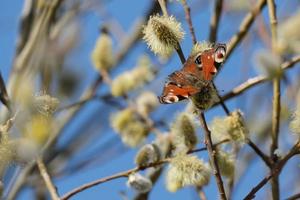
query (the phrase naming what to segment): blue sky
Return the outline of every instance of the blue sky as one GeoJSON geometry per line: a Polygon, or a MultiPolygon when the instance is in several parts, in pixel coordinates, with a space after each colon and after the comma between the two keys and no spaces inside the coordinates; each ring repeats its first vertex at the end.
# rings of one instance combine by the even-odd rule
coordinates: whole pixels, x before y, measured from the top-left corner
{"type": "MultiPolygon", "coordinates": [[[[70,176],[54,179],[60,195],[84,183],[134,167],[133,160],[137,150],[124,147],[119,141],[113,145],[119,145],[111,152],[116,158],[104,157],[106,152],[99,151],[99,157],[103,156],[105,161],[70,176]],[[117,156],[115,152],[125,152],[117,156]]],[[[104,22],[94,10],[84,13],[80,21],[81,30],[81,39],[79,44],[67,61],[73,69],[83,75],[79,85],[81,89],[90,84],[96,75],[90,60],[90,53],[97,39],[99,26],[104,22]]],[[[256,40],[252,37],[238,47],[226,63],[222,72],[216,79],[216,83],[222,95],[250,77],[258,75],[254,69],[253,52],[264,47],[261,41],[256,40]],[[247,45],[247,41],[252,43],[247,45]]],[[[0,68],[5,80],[7,80],[12,62],[18,29],[18,23],[23,4],[22,0],[4,0],[1,5],[0,12],[0,68]]],[[[129,31],[136,17],[142,16],[152,0],[141,1],[137,0],[128,1],[115,0],[106,2],[108,10],[113,17],[118,20],[125,32],[129,31]]],[[[126,179],[120,178],[87,190],[73,197],[74,200],[87,199],[121,199],[120,191],[124,191],[130,196],[134,193],[125,186],[126,179]]],[[[246,174],[243,181],[234,192],[234,199],[240,199],[257,183],[266,175],[266,168],[260,160],[256,159],[252,164],[246,174]]],[[[193,21],[195,27],[197,39],[200,41],[208,39],[210,17],[212,8],[211,1],[201,0],[201,8],[197,8],[197,12],[192,9],[193,21]]],[[[79,152],[71,161],[82,158],[90,152],[94,153],[97,148],[117,135],[108,127],[108,116],[99,116],[99,123],[92,126],[99,129],[91,145],[83,152],[79,152]]],[[[84,112],[71,123],[60,141],[60,145],[64,145],[68,138],[77,132],[78,128],[90,118],[104,111],[106,106],[98,102],[92,102],[85,107],[84,112]]],[[[169,193],[164,186],[164,176],[162,176],[151,193],[150,199],[197,199],[197,195],[193,188],[186,188],[174,193],[169,193]]],[[[222,18],[218,38],[218,42],[227,42],[237,30],[244,14],[230,14],[226,13],[222,18]]],[[[166,76],[173,71],[180,68],[180,60],[175,54],[168,63],[160,71],[160,75],[146,88],[153,91],[158,95],[161,93],[162,85],[166,76]]],[[[153,58],[153,54],[149,51],[144,43],[139,42],[129,55],[113,73],[115,75],[135,65],[137,58],[144,53],[148,54],[153,58]]],[[[231,110],[238,108],[248,110],[252,102],[251,98],[256,98],[258,92],[270,90],[269,84],[265,84],[261,89],[252,89],[238,100],[233,100],[227,103],[231,110]]],[[[170,7],[170,13],[175,15],[181,21],[186,32],[186,37],[182,44],[185,55],[191,50],[192,42],[184,18],[183,9],[175,2],[170,7]]],[[[169,122],[174,119],[173,115],[183,109],[186,103],[175,105],[161,106],[154,117],[164,118],[169,122]]],[[[278,14],[281,20],[290,15],[285,11],[296,12],[297,2],[282,3],[278,0],[278,14]]],[[[210,185],[204,189],[209,199],[217,199],[217,192],[213,176],[210,185]]],[[[215,116],[223,116],[224,112],[219,107],[207,112],[208,122],[215,116]]],[[[30,188],[21,193],[18,199],[32,199],[30,188]]],[[[293,190],[288,188],[283,185],[282,193],[285,197],[292,194],[293,190]]],[[[269,190],[268,184],[258,194],[258,199],[265,197],[265,192],[269,190]]],[[[287,184],[293,175],[285,175],[280,178],[287,184]]],[[[207,160],[207,154],[203,152],[196,155],[207,160]]],[[[265,117],[264,112],[257,112],[257,119],[265,117]]],[[[265,104],[271,101],[271,94],[267,94],[265,104]]],[[[298,160],[292,160],[288,166],[296,165],[298,160]]],[[[264,8],[263,16],[267,19],[268,13],[264,8]]],[[[251,151],[247,146],[243,151],[251,151]]],[[[202,130],[198,134],[202,139],[202,130]]],[[[266,145],[261,149],[268,150],[266,145]]],[[[191,5],[196,1],[189,1],[191,5]]],[[[119,45],[115,39],[115,46],[119,45]]],[[[286,141],[287,145],[293,141],[286,141]]]]}

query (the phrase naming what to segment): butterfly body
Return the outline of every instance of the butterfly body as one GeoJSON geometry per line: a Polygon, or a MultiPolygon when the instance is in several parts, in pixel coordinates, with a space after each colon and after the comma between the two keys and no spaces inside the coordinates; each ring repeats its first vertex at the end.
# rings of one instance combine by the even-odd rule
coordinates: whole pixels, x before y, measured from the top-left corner
{"type": "Polygon", "coordinates": [[[170,74],[164,86],[163,93],[159,98],[160,102],[164,104],[168,104],[177,102],[188,98],[200,92],[209,85],[211,81],[218,71],[224,60],[226,51],[226,44],[217,44],[211,48],[193,55],[188,58],[184,64],[182,69],[174,72],[170,74]]]}

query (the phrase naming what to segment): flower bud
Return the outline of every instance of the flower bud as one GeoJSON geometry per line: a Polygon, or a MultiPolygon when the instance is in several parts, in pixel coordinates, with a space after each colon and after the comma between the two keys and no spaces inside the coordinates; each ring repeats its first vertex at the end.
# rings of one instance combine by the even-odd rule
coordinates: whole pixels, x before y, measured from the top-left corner
{"type": "Polygon", "coordinates": [[[151,180],[145,177],[138,173],[132,173],[134,174],[130,174],[128,178],[127,185],[135,190],[140,193],[145,193],[151,190],[152,186],[152,184],[151,180]]]}
{"type": "Polygon", "coordinates": [[[161,158],[161,154],[158,146],[154,143],[153,144],[149,144],[145,145],[140,149],[135,158],[135,162],[137,166],[146,166],[152,163],[156,162],[161,158]]]}
{"type": "Polygon", "coordinates": [[[108,33],[104,32],[103,31],[97,40],[94,49],[91,54],[91,59],[94,66],[97,71],[100,72],[103,70],[107,70],[111,68],[113,65],[113,57],[112,44],[112,40],[109,35],[108,33]]]}

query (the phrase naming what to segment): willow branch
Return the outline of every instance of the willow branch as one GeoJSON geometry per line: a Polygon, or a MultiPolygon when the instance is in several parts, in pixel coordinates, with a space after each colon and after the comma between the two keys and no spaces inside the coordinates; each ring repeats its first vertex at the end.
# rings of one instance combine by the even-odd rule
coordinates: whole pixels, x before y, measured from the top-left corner
{"type": "Polygon", "coordinates": [[[267,176],[263,179],[253,188],[251,190],[246,196],[244,199],[245,200],[252,200],[255,196],[256,193],[268,182],[271,178],[276,177],[281,173],[282,169],[288,161],[290,159],[294,156],[300,153],[300,149],[299,151],[300,145],[300,139],[291,149],[285,157],[283,158],[278,162],[276,164],[272,169],[269,175],[267,176]]]}
{"type": "MultiPolygon", "coordinates": [[[[259,84],[267,81],[270,80],[268,77],[260,75],[249,79],[243,83],[233,89],[222,97],[223,101],[226,101],[232,98],[241,94],[247,90],[259,84]]],[[[291,59],[281,64],[281,68],[283,71],[292,68],[296,63],[300,62],[300,55],[296,55],[298,56],[295,56],[291,59]]],[[[219,104],[218,102],[217,104],[219,104]]]]}
{"type": "MultiPolygon", "coordinates": [[[[152,167],[156,167],[169,162],[172,158],[173,157],[169,158],[166,158],[154,163],[150,163],[149,165],[141,167],[136,167],[119,173],[109,176],[102,178],[96,180],[82,185],[78,187],[67,193],[61,197],[61,200],[66,200],[75,195],[85,190],[95,186],[109,181],[112,180],[124,177],[128,177],[130,174],[147,169],[152,167]]],[[[188,152],[187,154],[190,154],[207,150],[206,146],[202,148],[193,150],[188,152]]],[[[227,139],[225,142],[225,140],[218,143],[214,144],[214,147],[228,141],[227,139]]]]}
{"type": "Polygon", "coordinates": [[[300,193],[296,194],[285,199],[288,200],[296,200],[300,198],[300,193]]]}
{"type": "MultiPolygon", "coordinates": [[[[128,34],[128,38],[127,36],[120,45],[118,52],[116,54],[116,58],[115,63],[120,64],[134,44],[136,44],[141,35],[141,26],[137,26],[134,32],[136,34],[128,34]]],[[[61,124],[63,125],[57,128],[59,129],[52,136],[47,143],[44,148],[44,152],[52,146],[55,142],[60,133],[63,132],[66,126],[65,125],[69,122],[81,111],[82,107],[81,105],[77,105],[72,107],[72,109],[68,109],[68,111],[64,120],[61,124]]],[[[25,181],[27,176],[31,173],[36,163],[32,161],[23,168],[18,178],[11,189],[8,195],[7,199],[14,199],[18,192],[22,187],[25,181]]],[[[85,91],[81,97],[79,101],[87,99],[93,95],[96,90],[99,86],[102,80],[101,76],[98,76],[94,83],[89,87],[85,91]]],[[[147,12],[145,17],[143,19],[145,23],[147,17],[156,12],[159,7],[157,2],[153,2],[153,4],[147,12]]]]}
{"type": "Polygon", "coordinates": [[[219,167],[217,162],[216,153],[214,146],[212,144],[211,133],[209,129],[208,128],[206,121],[205,116],[203,112],[201,112],[199,116],[200,122],[204,130],[205,136],[205,141],[208,152],[212,166],[213,170],[213,173],[215,177],[217,184],[221,200],[226,200],[227,198],[226,196],[222,178],[220,172],[219,167]]]}
{"type": "MultiPolygon", "coordinates": [[[[275,77],[273,81],[273,100],[272,121],[272,140],[271,144],[270,151],[271,156],[276,163],[277,157],[275,154],[275,151],[278,147],[279,127],[280,123],[280,112],[281,108],[280,97],[280,77],[275,77]]],[[[267,0],[269,14],[271,30],[272,42],[272,49],[273,53],[276,53],[277,39],[277,25],[276,8],[275,4],[273,0],[267,0]]],[[[271,185],[272,193],[273,200],[279,200],[280,196],[280,189],[278,177],[274,177],[271,181],[271,185]]]]}
{"type": "Polygon", "coordinates": [[[52,181],[50,175],[48,173],[45,165],[41,158],[37,158],[37,165],[40,173],[43,179],[50,194],[52,200],[60,200],[60,199],[55,186],[52,181]]]}
{"type": "Polygon", "coordinates": [[[247,140],[246,138],[246,143],[250,146],[257,155],[263,160],[266,165],[270,167],[270,165],[271,167],[273,163],[272,162],[267,155],[262,152],[255,144],[256,143],[254,143],[248,138],[247,140]]]}
{"type": "Polygon", "coordinates": [[[183,6],[185,14],[185,18],[189,26],[189,30],[191,35],[193,44],[196,44],[197,42],[197,41],[194,29],[192,22],[190,10],[190,8],[187,3],[186,0],[182,0],[181,2],[183,6]]]}
{"type": "Polygon", "coordinates": [[[214,10],[210,23],[210,28],[209,41],[213,43],[215,43],[217,39],[217,35],[220,19],[222,11],[223,4],[223,0],[216,0],[215,3],[214,10]]]}
{"type": "Polygon", "coordinates": [[[266,0],[258,0],[258,1],[254,6],[254,7],[245,17],[241,23],[241,24],[238,31],[231,39],[228,44],[227,52],[226,53],[226,57],[228,58],[236,47],[242,40],[248,32],[256,17],[258,16],[262,9],[266,4],[266,0]]]}

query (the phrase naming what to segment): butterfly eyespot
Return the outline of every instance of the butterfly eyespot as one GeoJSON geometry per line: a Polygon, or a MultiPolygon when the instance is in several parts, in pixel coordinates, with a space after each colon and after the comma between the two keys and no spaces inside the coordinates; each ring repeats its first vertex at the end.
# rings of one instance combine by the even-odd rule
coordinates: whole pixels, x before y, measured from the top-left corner
{"type": "Polygon", "coordinates": [[[216,49],[214,59],[215,57],[215,62],[220,63],[222,63],[224,61],[226,52],[225,48],[221,46],[222,47],[219,47],[216,49]]]}
{"type": "Polygon", "coordinates": [[[197,56],[194,62],[195,62],[196,65],[197,63],[197,67],[201,70],[202,70],[202,66],[201,55],[200,55],[198,56],[197,56]]]}
{"type": "Polygon", "coordinates": [[[165,103],[174,103],[179,101],[179,98],[177,96],[173,95],[171,95],[173,96],[169,95],[165,97],[164,100],[165,103]]]}
{"type": "Polygon", "coordinates": [[[196,57],[195,62],[197,65],[201,65],[202,64],[201,59],[201,55],[200,55],[196,57]]]}

